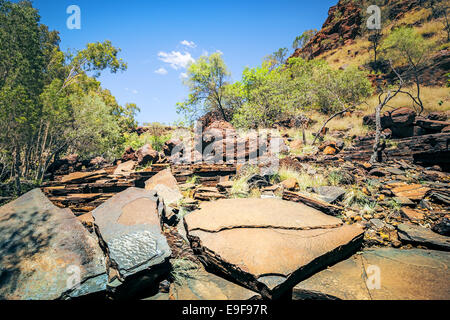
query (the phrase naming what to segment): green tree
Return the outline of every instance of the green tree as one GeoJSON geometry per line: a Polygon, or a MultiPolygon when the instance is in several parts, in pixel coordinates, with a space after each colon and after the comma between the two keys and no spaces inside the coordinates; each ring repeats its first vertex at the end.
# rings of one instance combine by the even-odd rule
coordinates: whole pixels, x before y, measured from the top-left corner
{"type": "Polygon", "coordinates": [[[49,31],[48,27],[40,23],[40,17],[29,1],[20,1],[16,3],[5,0],[0,0],[0,128],[0,138],[1,170],[4,176],[5,166],[16,181],[16,188],[20,195],[20,178],[41,180],[49,164],[63,152],[77,149],[79,153],[90,154],[89,146],[93,145],[100,146],[99,152],[104,153],[106,144],[112,151],[119,142],[116,127],[127,128],[134,124],[134,117],[138,109],[134,104],[119,106],[110,92],[101,88],[100,84],[96,79],[105,68],[113,72],[126,69],[126,65],[118,56],[120,49],[113,47],[109,41],[88,44],[86,49],[78,51],[73,54],[64,54],[59,47],[60,38],[57,31],[49,31]]]}
{"type": "Polygon", "coordinates": [[[189,66],[187,71],[188,77],[185,83],[189,88],[190,92],[188,99],[185,102],[177,103],[177,112],[183,114],[190,123],[191,123],[204,113],[210,111],[219,111],[225,121],[229,121],[229,117],[227,113],[227,107],[225,103],[225,89],[230,75],[220,53],[214,53],[209,56],[203,56],[189,66]]]}
{"type": "Polygon", "coordinates": [[[288,50],[287,48],[280,48],[275,52],[265,57],[263,63],[267,63],[270,71],[284,64],[286,61],[288,50]]]}
{"type": "MultiPolygon", "coordinates": [[[[294,50],[298,49],[299,48],[304,49],[306,46],[314,37],[317,33],[317,29],[310,29],[302,33],[302,35],[296,37],[294,41],[292,46],[294,50]]],[[[308,51],[308,60],[312,55],[312,48],[311,45],[308,51]]]]}
{"type": "Polygon", "coordinates": [[[273,70],[271,70],[269,63],[264,63],[263,66],[255,68],[246,68],[243,73],[241,84],[243,92],[243,101],[242,106],[238,109],[234,115],[233,120],[234,125],[238,127],[256,128],[257,127],[270,127],[275,121],[280,119],[284,113],[288,112],[292,102],[290,98],[292,92],[287,74],[281,71],[281,67],[273,70]]]}
{"type": "Polygon", "coordinates": [[[406,92],[401,92],[409,95],[419,110],[419,114],[423,113],[424,107],[421,98],[421,75],[420,71],[426,62],[430,52],[430,44],[419,34],[412,28],[407,27],[401,27],[394,30],[383,42],[383,47],[386,52],[386,56],[396,65],[407,65],[412,73],[414,82],[416,87],[416,97],[406,92]]]}
{"type": "Polygon", "coordinates": [[[382,34],[380,30],[377,29],[377,30],[372,31],[368,39],[369,40],[371,44],[371,48],[374,54],[373,67],[373,69],[377,70],[378,57],[379,47],[381,43],[382,38],[382,34]]]}
{"type": "Polygon", "coordinates": [[[290,59],[286,67],[279,67],[271,71],[269,62],[260,67],[252,69],[248,68],[244,70],[242,80],[238,86],[241,92],[240,99],[240,107],[234,113],[233,122],[235,126],[248,128],[265,127],[271,127],[273,123],[284,118],[293,117],[309,109],[316,109],[327,114],[343,110],[350,106],[357,104],[370,95],[372,91],[371,83],[367,78],[367,74],[355,68],[348,68],[344,70],[333,70],[324,60],[305,60],[299,57],[290,59]]]}

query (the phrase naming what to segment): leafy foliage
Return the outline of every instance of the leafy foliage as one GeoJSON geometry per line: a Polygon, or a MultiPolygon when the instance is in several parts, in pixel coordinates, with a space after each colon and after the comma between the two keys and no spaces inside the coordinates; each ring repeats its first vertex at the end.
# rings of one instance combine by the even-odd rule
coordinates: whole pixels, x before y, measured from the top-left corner
{"type": "Polygon", "coordinates": [[[184,102],[177,104],[177,112],[184,115],[187,121],[191,123],[200,116],[206,112],[215,110],[219,111],[225,120],[228,120],[224,98],[227,80],[230,75],[220,53],[216,52],[209,56],[201,56],[196,62],[191,64],[188,69],[188,78],[185,82],[190,90],[189,98],[184,102]]]}
{"type": "Polygon", "coordinates": [[[276,121],[286,117],[294,116],[309,109],[316,109],[327,114],[342,109],[346,106],[359,103],[363,99],[369,96],[372,91],[371,85],[365,73],[355,68],[348,68],[344,70],[333,70],[324,61],[318,60],[307,61],[301,58],[290,58],[287,67],[279,67],[271,71],[268,64],[252,69],[248,68],[244,70],[241,82],[234,84],[235,96],[241,97],[240,108],[234,108],[233,122],[235,126],[251,128],[262,127],[270,127],[276,121]]]}
{"type": "Polygon", "coordinates": [[[15,177],[17,191],[20,193],[20,178],[40,180],[51,162],[67,152],[75,152],[86,157],[95,155],[112,156],[119,150],[124,138],[119,133],[135,125],[134,115],[140,110],[133,103],[121,107],[108,90],[104,90],[96,79],[102,71],[108,69],[113,73],[126,69],[126,65],[118,56],[120,49],[116,48],[109,41],[88,44],[84,50],[66,54],[60,50],[58,32],[49,30],[47,26],[40,24],[39,14],[29,1],[20,1],[16,3],[5,0],[0,0],[0,128],[0,153],[10,155],[2,158],[2,173],[7,167],[11,178],[15,177]]]}

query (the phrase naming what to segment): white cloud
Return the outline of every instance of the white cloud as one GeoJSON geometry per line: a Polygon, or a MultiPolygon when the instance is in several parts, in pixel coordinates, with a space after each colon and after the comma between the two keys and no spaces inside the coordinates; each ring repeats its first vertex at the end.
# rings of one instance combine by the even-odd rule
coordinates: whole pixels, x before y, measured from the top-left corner
{"type": "Polygon", "coordinates": [[[169,72],[164,68],[162,67],[155,71],[156,74],[165,75],[169,72]]]}
{"type": "Polygon", "coordinates": [[[183,40],[181,43],[181,44],[190,48],[195,48],[196,46],[196,44],[192,41],[183,40]]]}
{"type": "Polygon", "coordinates": [[[182,53],[177,51],[173,51],[169,53],[163,52],[159,52],[158,55],[160,60],[166,63],[170,64],[171,67],[176,70],[187,67],[189,63],[192,63],[196,61],[193,58],[190,53],[186,52],[182,53]]]}
{"type": "Polygon", "coordinates": [[[188,76],[187,73],[181,73],[180,76],[181,79],[185,79],[189,77],[188,76]]]}
{"type": "Polygon", "coordinates": [[[128,88],[125,88],[126,91],[129,92],[131,91],[133,94],[138,94],[138,91],[134,89],[132,90],[128,88]]]}

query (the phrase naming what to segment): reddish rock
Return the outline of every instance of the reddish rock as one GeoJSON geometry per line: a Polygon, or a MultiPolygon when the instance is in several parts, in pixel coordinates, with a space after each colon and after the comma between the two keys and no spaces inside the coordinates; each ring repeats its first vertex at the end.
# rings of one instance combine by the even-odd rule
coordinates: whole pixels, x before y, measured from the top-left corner
{"type": "Polygon", "coordinates": [[[90,161],[90,165],[94,166],[98,166],[106,164],[108,162],[102,157],[100,156],[95,158],[91,160],[90,161]]]}
{"type": "Polygon", "coordinates": [[[135,153],[135,151],[132,147],[128,147],[125,151],[122,157],[122,159],[124,162],[129,161],[137,161],[137,157],[135,153]]]}
{"type": "Polygon", "coordinates": [[[61,182],[67,184],[71,184],[80,183],[84,181],[94,181],[107,176],[107,175],[106,171],[102,170],[98,170],[100,171],[90,172],[75,172],[70,174],[63,177],[62,176],[61,182]]]}
{"type": "Polygon", "coordinates": [[[284,189],[289,190],[294,190],[298,187],[298,183],[296,179],[294,178],[289,178],[289,179],[282,181],[282,186],[283,184],[284,189]]]}
{"type": "Polygon", "coordinates": [[[220,200],[216,202],[203,203],[200,209],[184,217],[185,224],[194,252],[201,255],[205,264],[215,267],[239,283],[259,293],[265,298],[278,299],[288,292],[298,283],[323,268],[339,261],[357,251],[361,244],[363,233],[362,227],[346,225],[339,219],[325,215],[317,210],[298,203],[274,199],[235,199],[231,200],[220,200]]]}
{"type": "Polygon", "coordinates": [[[403,208],[401,209],[404,216],[405,215],[409,220],[413,221],[417,221],[422,220],[425,218],[424,214],[416,210],[408,208],[403,208]]]}
{"type": "Polygon", "coordinates": [[[450,126],[450,122],[433,120],[430,120],[422,118],[417,120],[416,121],[416,125],[428,131],[435,132],[440,132],[445,128],[449,126],[450,126]]]}
{"type": "Polygon", "coordinates": [[[177,181],[173,175],[170,168],[161,171],[151,178],[145,182],[145,189],[148,190],[153,190],[156,186],[160,184],[164,185],[173,190],[179,190],[178,184],[177,181]]]}
{"type": "Polygon", "coordinates": [[[323,154],[328,155],[335,155],[337,152],[338,151],[334,148],[330,146],[328,146],[324,149],[323,154]]]}
{"type": "Polygon", "coordinates": [[[145,165],[149,163],[154,163],[158,162],[159,158],[159,153],[153,149],[151,145],[150,144],[146,144],[136,152],[137,160],[139,165],[145,165]]]}
{"type": "Polygon", "coordinates": [[[336,142],[332,141],[328,141],[323,143],[319,146],[319,151],[323,151],[328,147],[332,147],[333,149],[337,149],[336,142]]]}
{"type": "Polygon", "coordinates": [[[73,164],[79,161],[79,156],[76,154],[72,154],[68,155],[62,158],[61,160],[66,160],[71,164],[73,164]]]}
{"type": "Polygon", "coordinates": [[[413,184],[409,185],[405,183],[398,183],[398,185],[393,188],[392,191],[396,197],[404,197],[409,199],[418,201],[423,199],[428,191],[432,190],[431,189],[427,187],[425,187],[419,184],[413,184]]]}
{"type": "Polygon", "coordinates": [[[301,140],[295,140],[290,143],[290,148],[293,150],[301,150],[303,146],[303,141],[301,140]]]}
{"type": "Polygon", "coordinates": [[[430,113],[427,117],[427,119],[431,120],[440,121],[447,121],[448,117],[448,115],[446,113],[442,112],[432,112],[434,113],[430,113]]]}
{"type": "Polygon", "coordinates": [[[163,148],[163,152],[165,156],[170,157],[174,148],[182,143],[182,141],[178,139],[171,139],[165,143],[163,148]]]}
{"type": "Polygon", "coordinates": [[[286,157],[280,160],[279,161],[280,168],[281,167],[293,169],[299,171],[303,170],[303,167],[300,162],[296,159],[290,158],[291,157],[286,157]]]}
{"type": "MultiPolygon", "coordinates": [[[[393,110],[392,112],[387,111],[381,116],[381,123],[382,129],[390,129],[392,132],[392,136],[398,138],[402,138],[409,137],[414,135],[414,122],[416,117],[416,113],[414,110],[407,108],[401,108],[393,110]]],[[[376,127],[376,115],[372,114],[364,117],[363,122],[364,124],[372,127],[376,127]]]]}
{"type": "Polygon", "coordinates": [[[116,175],[122,175],[127,176],[131,174],[134,170],[136,166],[136,162],[131,160],[126,162],[125,162],[118,165],[113,174],[116,175]]]}
{"type": "Polygon", "coordinates": [[[221,120],[217,120],[210,124],[205,130],[205,131],[213,129],[215,129],[226,130],[224,129],[234,130],[234,128],[229,122],[221,120]]]}

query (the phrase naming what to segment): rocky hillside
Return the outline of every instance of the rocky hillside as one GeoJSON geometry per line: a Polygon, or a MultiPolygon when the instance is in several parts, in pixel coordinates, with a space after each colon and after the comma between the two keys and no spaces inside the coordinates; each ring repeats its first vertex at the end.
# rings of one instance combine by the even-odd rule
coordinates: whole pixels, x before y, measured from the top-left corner
{"type": "MultiPolygon", "coordinates": [[[[366,22],[369,17],[365,10],[374,3],[363,0],[340,0],[337,4],[329,9],[329,15],[322,28],[310,41],[304,48],[297,49],[291,57],[310,55],[314,58],[321,58],[326,60],[335,67],[340,68],[350,65],[356,65],[368,68],[367,64],[374,58],[369,39],[371,31],[367,29],[366,22]]],[[[445,18],[434,13],[428,1],[416,0],[386,0],[382,1],[375,1],[382,11],[382,35],[386,36],[393,28],[400,26],[410,26],[416,29],[424,38],[428,39],[434,43],[429,64],[423,69],[423,83],[429,85],[441,85],[447,81],[447,74],[450,67],[450,51],[448,46],[447,35],[445,31],[445,18]]],[[[385,74],[382,78],[389,79],[394,78],[394,74],[385,74]]]]}

